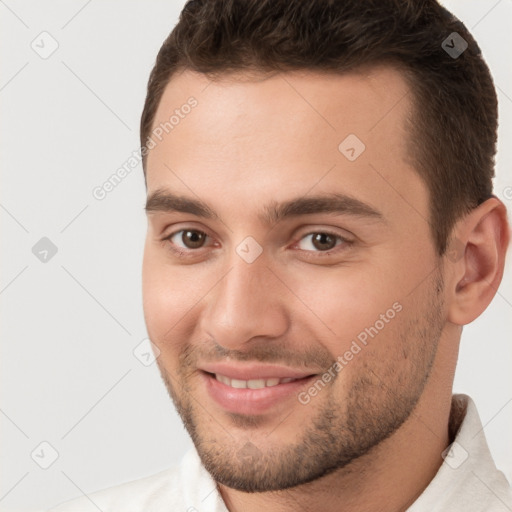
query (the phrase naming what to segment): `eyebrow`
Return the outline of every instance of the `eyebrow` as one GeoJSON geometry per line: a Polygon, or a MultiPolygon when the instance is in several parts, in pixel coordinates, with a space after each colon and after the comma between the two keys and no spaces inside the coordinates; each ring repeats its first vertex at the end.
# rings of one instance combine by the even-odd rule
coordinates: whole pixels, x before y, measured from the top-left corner
{"type": "MultiPolygon", "coordinates": [[[[373,207],[357,199],[347,195],[338,193],[296,198],[282,202],[270,201],[263,209],[258,218],[262,223],[270,225],[286,219],[306,215],[324,213],[367,218],[384,222],[384,217],[382,213],[373,207]]],[[[177,195],[164,189],[158,189],[148,196],[145,208],[146,213],[163,212],[169,213],[176,212],[187,213],[210,220],[221,220],[216,212],[205,202],[199,199],[177,195]]]]}

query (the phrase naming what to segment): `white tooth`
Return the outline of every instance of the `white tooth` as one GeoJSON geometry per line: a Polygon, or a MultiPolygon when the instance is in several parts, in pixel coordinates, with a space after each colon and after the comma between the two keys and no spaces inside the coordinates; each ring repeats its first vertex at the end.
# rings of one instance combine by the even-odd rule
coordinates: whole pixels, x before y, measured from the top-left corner
{"type": "Polygon", "coordinates": [[[254,389],[260,389],[265,387],[265,380],[263,379],[254,379],[252,380],[248,380],[247,383],[247,388],[254,389]]]}
{"type": "Polygon", "coordinates": [[[236,388],[241,388],[239,389],[247,388],[247,381],[243,380],[233,379],[231,379],[231,387],[236,388]]]}
{"type": "Polygon", "coordinates": [[[229,378],[225,376],[219,374],[215,374],[216,379],[226,385],[230,386],[231,383],[229,378]]]}
{"type": "Polygon", "coordinates": [[[219,374],[215,374],[215,378],[219,381],[228,386],[239,389],[261,389],[265,387],[272,387],[282,383],[287,383],[298,379],[293,378],[285,378],[281,379],[277,378],[261,379],[244,380],[234,379],[230,379],[229,377],[219,374]]]}

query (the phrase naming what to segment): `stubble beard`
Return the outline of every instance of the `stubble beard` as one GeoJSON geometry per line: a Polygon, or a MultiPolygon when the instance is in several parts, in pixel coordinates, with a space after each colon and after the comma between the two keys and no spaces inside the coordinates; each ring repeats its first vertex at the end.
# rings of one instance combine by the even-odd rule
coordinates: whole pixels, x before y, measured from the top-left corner
{"type": "MultiPolygon", "coordinates": [[[[246,429],[247,435],[242,438],[227,432],[213,416],[209,418],[205,408],[197,404],[190,383],[191,369],[180,367],[177,377],[171,380],[161,361],[157,359],[163,381],[204,465],[216,482],[237,490],[247,492],[264,492],[282,490],[308,483],[348,466],[353,461],[364,455],[394,433],[409,417],[418,403],[430,375],[443,325],[442,276],[438,270],[431,283],[431,289],[417,313],[403,320],[385,365],[379,364],[369,358],[360,364],[358,374],[349,382],[347,391],[341,400],[334,393],[336,378],[328,389],[322,390],[326,397],[321,403],[318,396],[312,403],[318,404],[306,426],[303,421],[297,424],[297,429],[303,428],[296,441],[283,445],[259,445],[250,441],[251,435],[265,419],[257,416],[230,415],[234,427],[246,429]]],[[[285,421],[293,421],[293,412],[285,421]]]]}

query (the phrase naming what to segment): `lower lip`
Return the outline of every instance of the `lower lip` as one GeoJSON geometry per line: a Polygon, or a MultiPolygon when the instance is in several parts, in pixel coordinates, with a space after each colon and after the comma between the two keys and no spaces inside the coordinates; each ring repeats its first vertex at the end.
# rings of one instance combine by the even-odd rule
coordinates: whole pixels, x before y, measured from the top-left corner
{"type": "Polygon", "coordinates": [[[229,412],[241,414],[260,414],[266,412],[280,403],[291,397],[295,397],[300,390],[308,385],[316,376],[316,375],[277,385],[260,389],[238,388],[234,388],[219,381],[211,374],[204,372],[200,373],[205,382],[208,393],[222,408],[229,412]]]}

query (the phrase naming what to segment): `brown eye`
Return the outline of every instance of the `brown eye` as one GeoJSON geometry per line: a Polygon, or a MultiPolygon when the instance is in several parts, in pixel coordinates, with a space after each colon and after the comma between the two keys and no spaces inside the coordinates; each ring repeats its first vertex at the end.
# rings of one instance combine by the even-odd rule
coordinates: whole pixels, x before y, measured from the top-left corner
{"type": "Polygon", "coordinates": [[[315,233],[312,239],[312,243],[314,247],[320,250],[328,250],[334,248],[336,244],[336,237],[333,236],[327,233],[315,233]]]}
{"type": "Polygon", "coordinates": [[[196,249],[201,248],[204,244],[208,236],[204,233],[200,231],[196,230],[192,230],[184,229],[176,232],[165,238],[165,240],[168,240],[171,244],[176,246],[178,250],[187,249],[196,249]]]}
{"type": "Polygon", "coordinates": [[[202,247],[206,238],[206,234],[199,231],[183,230],[181,238],[182,243],[189,249],[194,249],[202,247]]]}
{"type": "Polygon", "coordinates": [[[305,236],[300,240],[299,245],[300,249],[305,250],[312,251],[328,251],[334,248],[341,243],[340,239],[343,243],[344,239],[340,236],[324,232],[315,232],[309,234],[305,236]]]}

